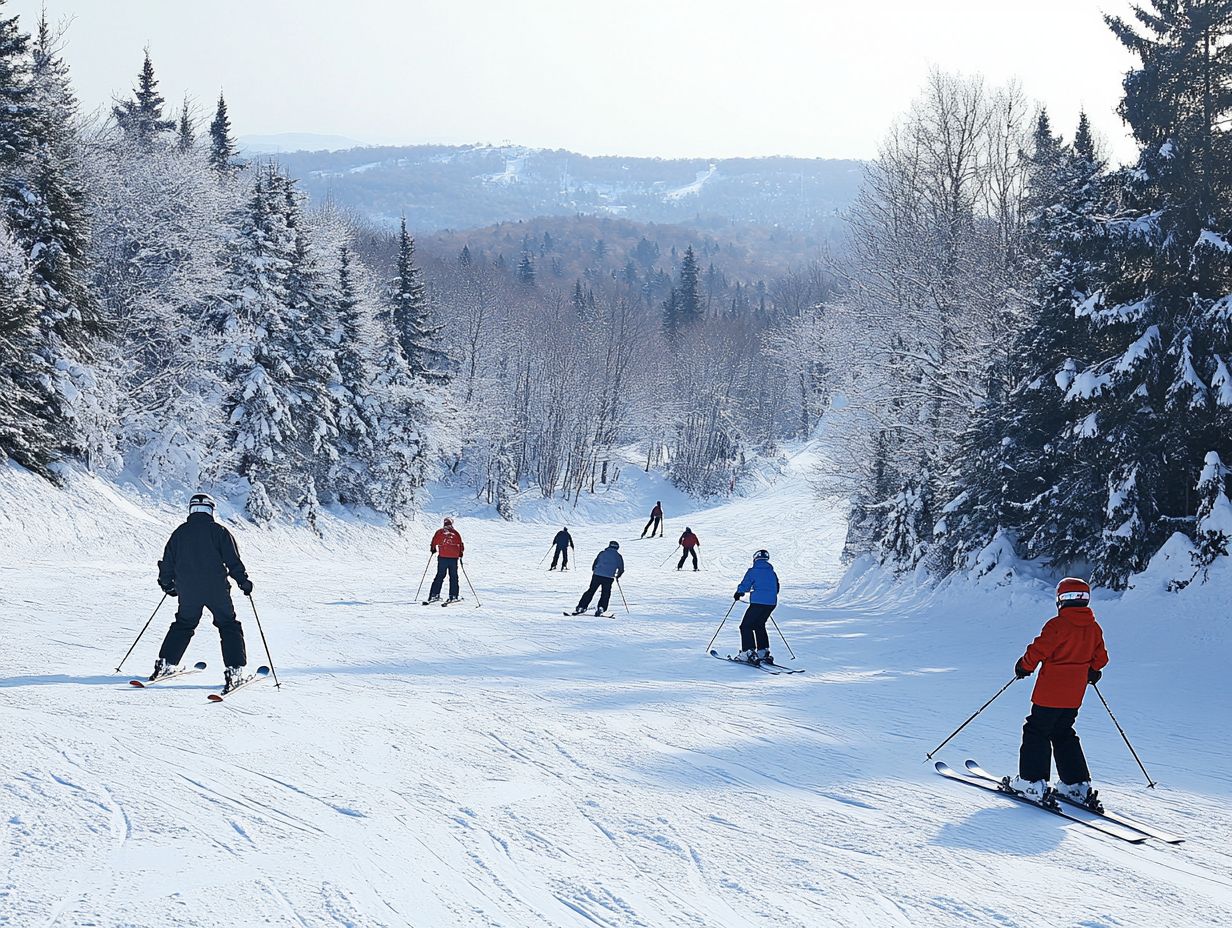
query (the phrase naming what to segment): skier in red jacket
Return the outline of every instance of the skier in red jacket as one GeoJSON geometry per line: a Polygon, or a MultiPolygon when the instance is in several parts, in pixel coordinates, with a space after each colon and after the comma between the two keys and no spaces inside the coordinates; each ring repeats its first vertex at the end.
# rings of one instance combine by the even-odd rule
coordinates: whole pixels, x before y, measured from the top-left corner
{"type": "Polygon", "coordinates": [[[458,564],[464,554],[464,544],[461,536],[455,529],[451,518],[445,518],[441,529],[437,530],[430,543],[430,552],[438,556],[437,570],[430,589],[430,594],[424,605],[439,601],[444,580],[447,574],[449,578],[449,597],[445,605],[460,600],[460,591],[458,573],[458,564]]]}
{"type": "Polygon", "coordinates": [[[1056,791],[1074,801],[1098,808],[1098,798],[1090,783],[1090,774],[1074,724],[1088,685],[1098,682],[1109,660],[1101,628],[1089,606],[1092,591],[1087,581],[1067,577],[1058,584],[1056,594],[1058,614],[1048,622],[1014,667],[1018,679],[1026,678],[1043,664],[1032,695],[1032,709],[1024,725],[1018,776],[1008,783],[1011,789],[1038,802],[1047,795],[1054,754],[1059,782],[1056,791]]]}
{"type": "Polygon", "coordinates": [[[678,571],[683,569],[687,559],[691,556],[695,573],[699,568],[697,549],[700,545],[700,538],[687,526],[684,532],[678,541],[678,545],[683,549],[677,568],[678,571]]]}

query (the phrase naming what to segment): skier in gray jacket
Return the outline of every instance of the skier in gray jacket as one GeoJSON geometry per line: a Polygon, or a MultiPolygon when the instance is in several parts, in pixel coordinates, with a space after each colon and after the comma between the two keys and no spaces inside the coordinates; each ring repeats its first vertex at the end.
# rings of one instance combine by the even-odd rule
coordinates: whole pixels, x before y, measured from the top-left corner
{"type": "Polygon", "coordinates": [[[625,567],[622,555],[619,552],[619,542],[611,541],[608,547],[597,555],[592,565],[592,577],[588,588],[581,598],[573,614],[578,615],[587,611],[596,591],[602,590],[595,613],[596,616],[603,615],[608,609],[613,582],[623,575],[625,567]]]}

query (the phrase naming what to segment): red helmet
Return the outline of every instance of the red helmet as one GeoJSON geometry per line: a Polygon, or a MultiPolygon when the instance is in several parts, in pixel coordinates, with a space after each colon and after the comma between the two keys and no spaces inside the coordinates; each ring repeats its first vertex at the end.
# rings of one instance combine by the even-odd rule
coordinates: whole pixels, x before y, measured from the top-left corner
{"type": "Polygon", "coordinates": [[[1091,589],[1088,582],[1079,578],[1070,577],[1061,580],[1056,589],[1057,608],[1062,608],[1066,606],[1087,606],[1091,599],[1091,589]]]}

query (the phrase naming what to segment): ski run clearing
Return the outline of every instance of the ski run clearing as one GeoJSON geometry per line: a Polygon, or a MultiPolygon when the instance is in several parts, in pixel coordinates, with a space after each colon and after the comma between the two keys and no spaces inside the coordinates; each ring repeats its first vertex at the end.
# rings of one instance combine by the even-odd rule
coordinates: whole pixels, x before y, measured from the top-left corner
{"type": "MultiPolygon", "coordinates": [[[[262,680],[219,705],[205,700],[222,678],[216,632],[205,620],[186,656],[209,669],[144,690],[126,685],[130,676],[147,674],[172,610],[165,605],[120,675],[112,671],[158,600],[154,565],[181,512],[79,474],[61,491],[11,467],[0,473],[0,710],[5,852],[0,881],[0,925],[27,928],[498,926],[998,926],[1225,926],[1232,923],[1232,822],[1227,711],[1227,576],[1171,597],[1150,576],[1119,600],[1095,597],[1113,659],[1101,687],[1160,787],[1151,792],[1097,699],[1088,701],[1078,727],[1107,807],[1187,837],[1183,845],[1131,844],[937,776],[924,754],[1010,678],[1014,661],[1051,613],[1049,584],[1031,579],[920,591],[869,570],[842,578],[843,512],[812,497],[812,451],[802,448],[749,496],[685,513],[685,500],[631,466],[620,476],[624,489],[561,518],[550,503],[526,507],[524,523],[499,522],[441,493],[409,537],[330,515],[321,541],[302,529],[235,527],[283,688],[262,680]],[[799,658],[794,663],[771,627],[775,657],[807,672],[774,676],[712,660],[705,651],[753,549],[769,547],[785,588],[775,618],[799,658]],[[467,543],[466,569],[480,596],[450,608],[420,607],[415,597],[430,532],[450,510],[467,543]],[[563,617],[584,587],[591,558],[611,538],[619,539],[629,567],[610,619],[563,617]],[[564,520],[578,539],[577,569],[561,575],[535,566],[564,520]],[[701,536],[703,572],[677,572],[667,559],[686,522],[701,536]],[[667,538],[637,539],[653,500],[664,499],[667,538]]],[[[1012,772],[1031,683],[1016,684],[938,755],[957,770],[971,756],[996,773],[1012,772]]],[[[248,603],[236,594],[253,668],[266,659],[248,603]]],[[[738,650],[738,605],[715,644],[721,655],[738,650]]]]}

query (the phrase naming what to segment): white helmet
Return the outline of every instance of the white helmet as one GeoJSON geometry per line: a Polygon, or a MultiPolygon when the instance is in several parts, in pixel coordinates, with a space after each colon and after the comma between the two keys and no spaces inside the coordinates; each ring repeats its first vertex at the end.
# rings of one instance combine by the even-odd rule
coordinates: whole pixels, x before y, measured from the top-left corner
{"type": "Polygon", "coordinates": [[[197,493],[191,497],[189,505],[189,514],[202,513],[215,514],[216,506],[215,500],[209,494],[203,493],[197,493]]]}

